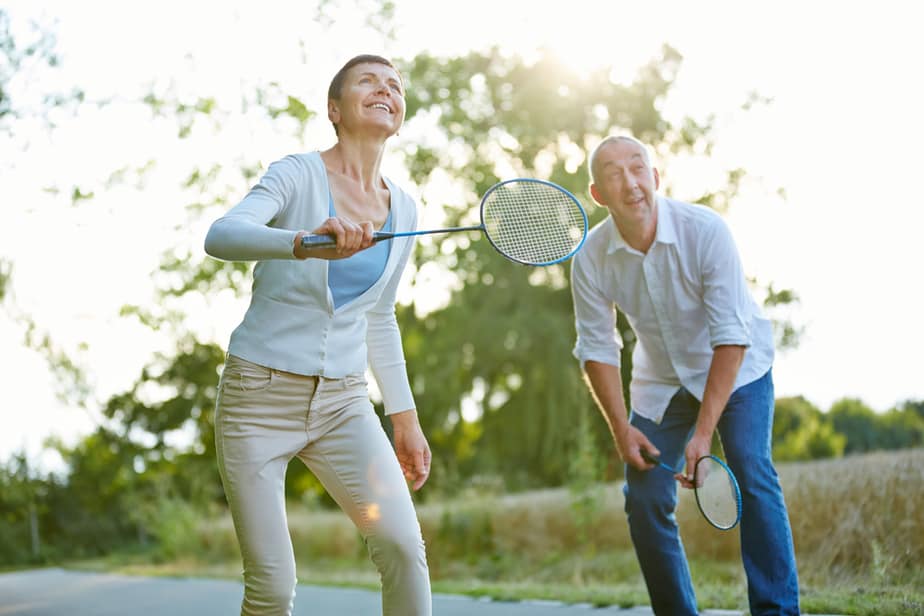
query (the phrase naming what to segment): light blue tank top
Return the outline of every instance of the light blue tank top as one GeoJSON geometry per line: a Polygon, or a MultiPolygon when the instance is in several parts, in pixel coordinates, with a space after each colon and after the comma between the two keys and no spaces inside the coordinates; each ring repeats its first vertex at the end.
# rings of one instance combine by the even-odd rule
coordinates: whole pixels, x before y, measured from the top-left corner
{"type": "MultiPolygon", "coordinates": [[[[371,287],[383,274],[390,251],[391,241],[381,241],[376,243],[371,247],[355,254],[349,258],[329,261],[328,266],[328,284],[333,297],[335,309],[355,299],[371,287]]],[[[386,221],[381,230],[392,232],[392,213],[390,209],[386,221]]],[[[332,195],[329,199],[329,208],[330,216],[336,216],[332,195]]]]}

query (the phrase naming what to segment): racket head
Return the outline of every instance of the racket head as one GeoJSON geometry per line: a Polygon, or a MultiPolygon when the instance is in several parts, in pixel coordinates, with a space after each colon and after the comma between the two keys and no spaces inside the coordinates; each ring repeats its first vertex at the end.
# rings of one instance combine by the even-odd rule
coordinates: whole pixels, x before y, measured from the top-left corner
{"type": "Polygon", "coordinates": [[[528,178],[516,178],[495,184],[484,195],[480,208],[483,231],[494,248],[506,258],[525,265],[546,266],[565,261],[576,253],[584,243],[588,229],[588,219],[583,207],[573,194],[557,184],[543,180],[528,178]]]}
{"type": "Polygon", "coordinates": [[[700,458],[696,464],[694,474],[694,489],[697,505],[705,519],[714,527],[721,530],[729,530],[735,527],[741,519],[741,494],[736,478],[725,462],[713,455],[708,455],[700,458]]]}

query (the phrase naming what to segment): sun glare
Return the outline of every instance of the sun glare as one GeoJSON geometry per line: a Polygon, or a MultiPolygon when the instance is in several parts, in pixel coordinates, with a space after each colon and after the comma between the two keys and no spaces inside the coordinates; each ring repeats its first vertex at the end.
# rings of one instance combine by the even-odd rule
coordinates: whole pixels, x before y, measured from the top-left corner
{"type": "Polygon", "coordinates": [[[577,38],[566,41],[559,39],[549,40],[542,44],[566,69],[584,80],[597,71],[608,69],[610,78],[614,83],[629,84],[634,80],[640,67],[644,65],[656,51],[642,41],[635,41],[623,39],[610,42],[592,36],[585,38],[577,38]]]}

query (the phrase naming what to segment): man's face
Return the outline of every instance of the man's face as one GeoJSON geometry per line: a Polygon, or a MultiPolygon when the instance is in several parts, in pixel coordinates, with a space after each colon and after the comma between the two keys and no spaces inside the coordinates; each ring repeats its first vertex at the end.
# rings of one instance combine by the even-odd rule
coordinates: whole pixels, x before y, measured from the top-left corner
{"type": "Polygon", "coordinates": [[[626,140],[618,140],[605,144],[597,153],[594,163],[595,173],[595,181],[591,188],[592,195],[597,202],[608,208],[618,222],[630,225],[643,224],[655,216],[655,197],[659,182],[658,170],[652,167],[643,148],[634,142],[626,140]]]}

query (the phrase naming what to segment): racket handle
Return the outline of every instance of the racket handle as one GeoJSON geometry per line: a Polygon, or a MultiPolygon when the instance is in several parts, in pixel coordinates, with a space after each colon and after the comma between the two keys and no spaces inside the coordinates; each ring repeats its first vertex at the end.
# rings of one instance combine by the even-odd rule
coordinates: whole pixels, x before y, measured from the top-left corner
{"type": "MultiPolygon", "coordinates": [[[[307,248],[313,248],[332,247],[336,245],[336,240],[335,236],[324,234],[307,234],[302,237],[301,242],[302,247],[307,248]]],[[[375,232],[372,240],[376,242],[382,240],[394,238],[394,233],[385,232],[375,232]]]]}

